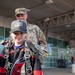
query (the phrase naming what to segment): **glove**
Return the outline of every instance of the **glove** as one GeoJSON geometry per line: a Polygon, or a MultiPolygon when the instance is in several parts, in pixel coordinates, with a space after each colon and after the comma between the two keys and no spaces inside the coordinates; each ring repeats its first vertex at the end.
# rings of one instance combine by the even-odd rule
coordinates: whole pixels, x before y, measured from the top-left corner
{"type": "Polygon", "coordinates": [[[43,51],[44,57],[47,57],[48,56],[48,52],[44,50],[43,51]]]}

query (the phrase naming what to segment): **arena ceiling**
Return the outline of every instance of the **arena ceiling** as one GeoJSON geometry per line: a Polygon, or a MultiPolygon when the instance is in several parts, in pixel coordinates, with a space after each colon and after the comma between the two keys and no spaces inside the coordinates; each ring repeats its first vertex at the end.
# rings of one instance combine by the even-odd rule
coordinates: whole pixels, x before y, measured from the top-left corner
{"type": "Polygon", "coordinates": [[[47,1],[45,0],[0,0],[0,15],[2,15],[8,17],[14,17],[14,10],[19,7],[23,7],[28,8],[32,11],[29,12],[29,21],[31,22],[36,21],[42,19],[46,17],[51,17],[66,13],[70,12],[75,10],[75,0],[50,0],[54,2],[49,4],[45,2],[47,1]]]}
{"type": "MultiPolygon", "coordinates": [[[[48,0],[50,1],[46,0],[0,0],[0,15],[10,18],[15,18],[14,13],[14,11],[16,8],[23,7],[30,9],[31,11],[28,13],[29,15],[28,21],[30,22],[34,22],[39,21],[48,17],[51,17],[49,18],[53,17],[58,16],[69,13],[70,12],[71,12],[75,11],[75,0],[48,0]]],[[[58,28],[60,29],[55,28],[50,30],[54,31],[56,31],[60,32],[58,31],[68,30],[72,30],[73,29],[74,31],[75,27],[74,24],[72,24],[73,26],[67,29],[63,27],[65,26],[59,27],[58,28]]]]}

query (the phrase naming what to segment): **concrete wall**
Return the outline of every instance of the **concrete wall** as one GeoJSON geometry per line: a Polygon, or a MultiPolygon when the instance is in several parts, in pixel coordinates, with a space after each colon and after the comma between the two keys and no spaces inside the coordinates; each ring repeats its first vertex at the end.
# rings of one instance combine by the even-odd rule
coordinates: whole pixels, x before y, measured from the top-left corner
{"type": "Polygon", "coordinates": [[[0,16],[0,26],[3,27],[10,28],[11,24],[10,26],[11,22],[15,19],[4,17],[5,16],[0,16]]]}

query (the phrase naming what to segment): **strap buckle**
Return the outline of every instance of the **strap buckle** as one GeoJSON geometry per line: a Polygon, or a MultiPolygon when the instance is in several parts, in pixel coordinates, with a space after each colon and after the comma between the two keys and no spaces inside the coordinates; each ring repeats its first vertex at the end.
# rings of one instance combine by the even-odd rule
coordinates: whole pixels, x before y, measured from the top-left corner
{"type": "Polygon", "coordinates": [[[31,67],[26,67],[26,71],[27,75],[31,75],[32,73],[32,67],[30,66],[31,67]]]}
{"type": "Polygon", "coordinates": [[[30,57],[30,52],[28,51],[26,51],[24,55],[25,59],[31,58],[30,57]]]}

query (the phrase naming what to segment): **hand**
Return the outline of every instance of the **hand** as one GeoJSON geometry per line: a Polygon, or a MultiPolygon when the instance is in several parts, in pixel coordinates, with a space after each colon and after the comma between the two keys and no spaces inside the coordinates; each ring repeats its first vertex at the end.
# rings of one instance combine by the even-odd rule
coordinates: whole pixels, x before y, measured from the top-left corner
{"type": "Polygon", "coordinates": [[[48,52],[44,50],[43,51],[44,57],[47,57],[48,56],[48,52]]]}
{"type": "Polygon", "coordinates": [[[8,43],[8,41],[6,40],[2,40],[0,43],[0,44],[4,45],[8,43]]]}

